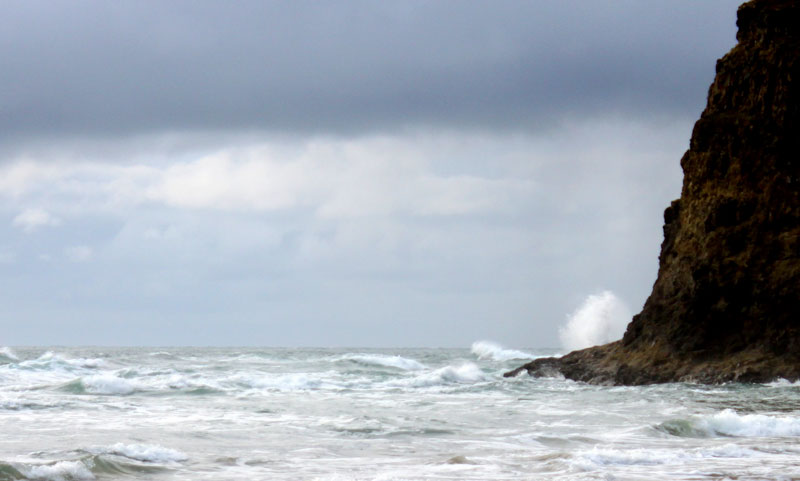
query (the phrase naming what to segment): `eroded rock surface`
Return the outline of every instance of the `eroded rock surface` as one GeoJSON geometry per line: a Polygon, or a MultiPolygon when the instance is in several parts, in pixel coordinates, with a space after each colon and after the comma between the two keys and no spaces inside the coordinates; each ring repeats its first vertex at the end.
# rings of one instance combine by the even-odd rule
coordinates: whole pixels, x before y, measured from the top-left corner
{"type": "Polygon", "coordinates": [[[666,208],[658,277],[641,313],[634,317],[621,341],[570,353],[562,358],[539,359],[505,375],[515,375],[524,370],[535,376],[559,372],[570,379],[613,384],[638,384],[691,380],[711,383],[730,381],[762,382],[777,378],[800,379],[800,95],[797,84],[800,78],[800,2],[780,0],[752,0],[738,8],[738,44],[716,64],[717,75],[709,90],[707,107],[694,127],[689,148],[681,160],[684,176],[681,197],[666,208]]]}

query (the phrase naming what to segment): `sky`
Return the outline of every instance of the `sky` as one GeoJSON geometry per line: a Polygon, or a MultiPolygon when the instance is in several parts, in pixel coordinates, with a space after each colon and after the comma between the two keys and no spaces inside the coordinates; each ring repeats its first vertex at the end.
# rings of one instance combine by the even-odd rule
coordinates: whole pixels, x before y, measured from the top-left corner
{"type": "Polygon", "coordinates": [[[514,347],[559,347],[559,330],[586,300],[611,293],[625,312],[639,312],[655,280],[664,208],[681,193],[680,161],[714,75],[715,61],[735,45],[735,0],[395,1],[115,1],[7,0],[0,3],[0,345],[213,345],[383,347],[465,347],[483,338],[514,347]]]}

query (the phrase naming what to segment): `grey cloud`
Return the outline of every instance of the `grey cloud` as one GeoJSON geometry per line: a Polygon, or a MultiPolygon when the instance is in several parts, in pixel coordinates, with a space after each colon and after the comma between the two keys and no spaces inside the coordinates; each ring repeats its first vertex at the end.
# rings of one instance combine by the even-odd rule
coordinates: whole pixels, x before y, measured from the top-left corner
{"type": "Polygon", "coordinates": [[[329,2],[95,1],[9,1],[0,3],[0,141],[22,136],[134,134],[164,130],[253,129],[306,132],[350,132],[393,129],[412,124],[486,128],[547,125],[555,114],[587,115],[610,111],[694,116],[702,107],[715,60],[734,44],[736,0],[693,1],[682,0],[591,2],[571,0],[558,2],[478,1],[329,2]]]}

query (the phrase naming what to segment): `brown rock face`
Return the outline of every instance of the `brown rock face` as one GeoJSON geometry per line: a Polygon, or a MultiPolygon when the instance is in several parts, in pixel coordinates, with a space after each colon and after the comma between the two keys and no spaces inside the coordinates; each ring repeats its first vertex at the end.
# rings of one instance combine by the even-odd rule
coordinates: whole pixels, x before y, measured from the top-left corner
{"type": "Polygon", "coordinates": [[[748,381],[759,382],[780,378],[800,379],[800,93],[797,88],[800,77],[800,2],[781,0],[752,0],[738,8],[738,44],[716,64],[717,75],[709,90],[707,107],[693,129],[690,148],[681,160],[684,176],[681,197],[666,208],[658,277],[641,313],[634,317],[621,341],[571,353],[559,359],[551,358],[534,361],[506,375],[526,370],[533,375],[545,375],[557,371],[574,380],[620,384],[637,384],[692,380],[702,382],[748,381]]]}

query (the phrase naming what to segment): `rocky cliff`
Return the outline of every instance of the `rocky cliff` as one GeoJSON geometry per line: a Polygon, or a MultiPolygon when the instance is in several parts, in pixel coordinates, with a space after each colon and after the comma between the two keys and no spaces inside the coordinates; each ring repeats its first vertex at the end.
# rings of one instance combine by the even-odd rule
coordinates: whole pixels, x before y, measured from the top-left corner
{"type": "Polygon", "coordinates": [[[637,384],[692,380],[702,382],[748,381],[761,382],[777,378],[800,379],[800,95],[797,88],[800,77],[800,2],[793,0],[753,0],[739,7],[737,45],[716,64],[716,77],[710,88],[706,108],[694,127],[689,148],[681,160],[684,176],[681,197],[666,208],[657,281],[641,312],[634,317],[621,341],[570,353],[562,358],[538,359],[506,375],[527,371],[535,376],[559,372],[570,379],[615,384],[637,384]]]}

